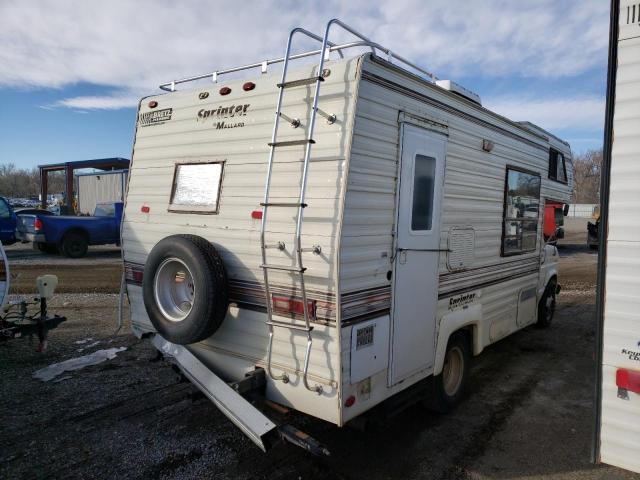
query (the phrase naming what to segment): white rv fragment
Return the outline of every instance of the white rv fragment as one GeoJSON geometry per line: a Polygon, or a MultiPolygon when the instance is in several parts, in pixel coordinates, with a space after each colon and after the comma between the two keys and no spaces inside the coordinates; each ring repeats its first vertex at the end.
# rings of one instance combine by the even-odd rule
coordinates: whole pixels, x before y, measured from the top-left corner
{"type": "Polygon", "coordinates": [[[612,0],[607,108],[604,151],[600,237],[600,252],[598,278],[599,347],[597,385],[597,408],[595,450],[595,460],[640,473],[640,212],[640,43],[640,2],[630,0],[612,0]]]}
{"type": "Polygon", "coordinates": [[[163,84],[168,93],[140,101],[122,233],[127,289],[134,333],[150,336],[213,401],[263,449],[277,426],[236,393],[259,386],[267,399],[340,426],[407,388],[429,391],[433,407],[449,410],[463,395],[471,357],[480,354],[486,346],[532,324],[549,325],[559,289],[556,248],[542,241],[543,204],[547,200],[568,204],[573,185],[570,145],[533,124],[513,122],[482,107],[478,96],[452,82],[436,83],[435,77],[333,19],[321,38],[302,29],[292,30],[284,58],[163,84]],[[320,42],[316,51],[292,55],[291,40],[305,35],[320,42]],[[336,46],[327,38],[338,27],[356,36],[356,41],[336,46]],[[225,81],[224,73],[262,69],[255,77],[225,81]],[[320,60],[293,68],[291,60],[314,56],[320,60]],[[371,52],[348,57],[349,47],[370,47],[371,52]],[[180,90],[184,84],[203,78],[209,82],[195,88],[180,90]],[[282,74],[269,74],[268,66],[282,62],[282,74]]]}

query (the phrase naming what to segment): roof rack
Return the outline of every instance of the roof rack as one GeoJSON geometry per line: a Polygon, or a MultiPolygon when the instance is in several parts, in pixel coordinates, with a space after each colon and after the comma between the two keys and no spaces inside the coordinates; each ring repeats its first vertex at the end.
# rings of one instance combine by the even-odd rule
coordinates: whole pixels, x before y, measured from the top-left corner
{"type": "MultiPolygon", "coordinates": [[[[332,19],[326,24],[324,38],[301,28],[295,28],[290,32],[290,36],[297,32],[305,34],[327,45],[324,54],[327,61],[331,52],[337,52],[343,57],[342,51],[350,48],[363,47],[370,48],[373,54],[379,51],[385,54],[389,63],[394,59],[424,75],[432,84],[438,78],[432,73],[420,67],[401,56],[394,53],[388,48],[374,42],[354,29],[337,19],[332,19]],[[326,41],[330,30],[333,25],[337,25],[358,38],[358,40],[338,45],[331,42],[326,41]]],[[[160,89],[171,92],[175,91],[177,85],[203,79],[210,78],[213,83],[217,82],[218,77],[227,74],[256,68],[260,68],[262,74],[267,73],[268,66],[284,62],[286,57],[284,57],[216,71],[209,73],[171,81],[160,85],[160,89]]],[[[323,48],[288,56],[290,60],[303,58],[323,54],[323,48]]]]}

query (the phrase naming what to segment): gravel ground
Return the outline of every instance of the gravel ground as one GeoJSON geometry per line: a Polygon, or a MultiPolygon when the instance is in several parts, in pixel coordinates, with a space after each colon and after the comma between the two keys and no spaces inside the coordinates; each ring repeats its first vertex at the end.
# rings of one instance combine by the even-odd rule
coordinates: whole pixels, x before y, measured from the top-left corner
{"type": "MultiPolygon", "coordinates": [[[[49,350],[43,354],[34,353],[35,345],[26,339],[0,343],[0,412],[3,418],[0,433],[0,478],[150,478],[173,479],[202,478],[279,479],[298,478],[311,479],[394,478],[479,479],[536,478],[573,479],[640,479],[638,475],[607,466],[595,466],[589,463],[593,417],[594,347],[595,334],[593,281],[597,257],[581,245],[564,242],[560,249],[562,290],[554,323],[549,330],[525,329],[486,349],[473,364],[469,396],[452,415],[436,415],[416,405],[390,419],[373,421],[366,429],[340,428],[300,414],[292,414],[289,421],[327,445],[333,455],[325,460],[314,459],[295,447],[283,445],[264,455],[209,402],[196,394],[190,383],[182,383],[169,365],[158,360],[151,345],[130,335],[128,325],[115,335],[117,294],[60,294],[49,309],[70,319],[50,334],[49,350]],[[56,381],[42,382],[31,377],[37,369],[104,348],[127,347],[115,359],[61,375],[56,381]]],[[[88,269],[97,276],[110,267],[111,258],[88,269]]]]}

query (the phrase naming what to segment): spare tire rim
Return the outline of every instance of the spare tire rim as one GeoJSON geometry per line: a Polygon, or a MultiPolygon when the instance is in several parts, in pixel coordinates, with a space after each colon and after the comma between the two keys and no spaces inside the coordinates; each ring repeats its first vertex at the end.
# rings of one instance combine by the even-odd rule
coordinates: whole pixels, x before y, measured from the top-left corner
{"type": "Polygon", "coordinates": [[[464,367],[464,357],[460,348],[456,346],[447,351],[443,368],[442,376],[443,384],[443,389],[448,396],[454,396],[458,391],[462,383],[464,367]]]}
{"type": "Polygon", "coordinates": [[[167,320],[174,322],[178,322],[184,320],[189,314],[193,308],[195,293],[195,283],[191,272],[186,264],[178,258],[173,257],[164,260],[159,266],[154,277],[154,294],[156,303],[167,320]]]}

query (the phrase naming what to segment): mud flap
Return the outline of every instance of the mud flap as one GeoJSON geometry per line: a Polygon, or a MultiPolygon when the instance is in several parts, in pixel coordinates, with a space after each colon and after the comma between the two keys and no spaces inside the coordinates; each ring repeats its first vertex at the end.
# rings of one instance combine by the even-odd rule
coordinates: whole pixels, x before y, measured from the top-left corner
{"type": "Polygon", "coordinates": [[[226,417],[230,420],[261,449],[265,452],[279,440],[280,436],[277,426],[224,381],[217,376],[190,352],[186,347],[169,342],[156,333],[152,340],[153,345],[166,356],[171,357],[183,374],[211,400],[226,417]]]}

